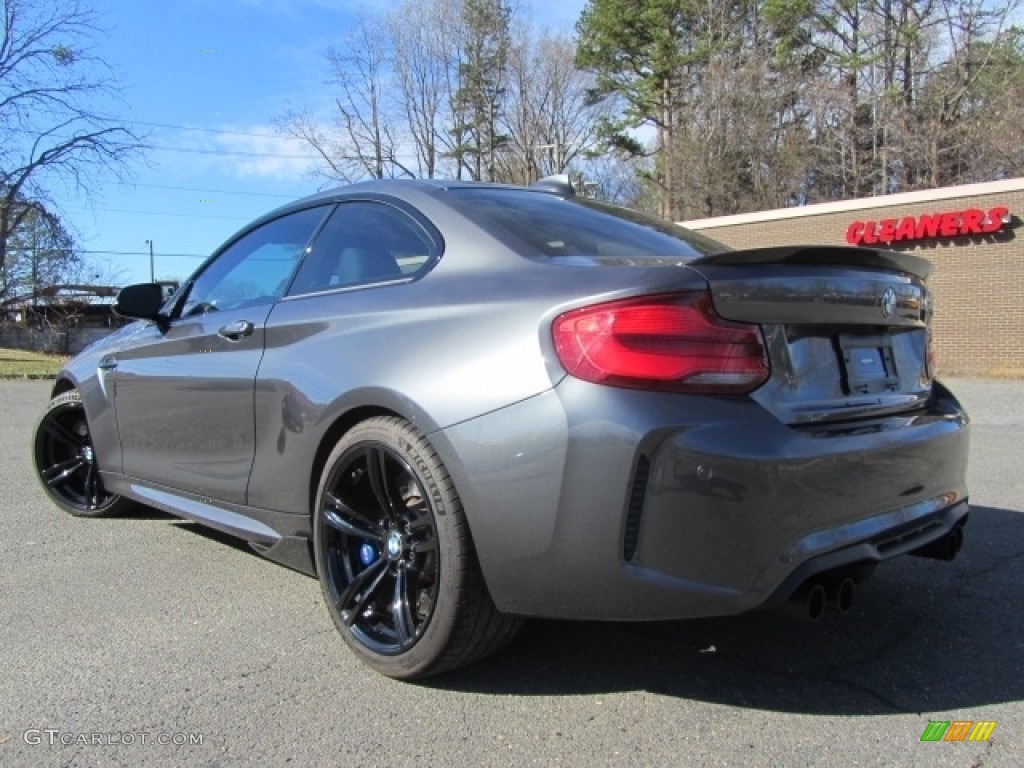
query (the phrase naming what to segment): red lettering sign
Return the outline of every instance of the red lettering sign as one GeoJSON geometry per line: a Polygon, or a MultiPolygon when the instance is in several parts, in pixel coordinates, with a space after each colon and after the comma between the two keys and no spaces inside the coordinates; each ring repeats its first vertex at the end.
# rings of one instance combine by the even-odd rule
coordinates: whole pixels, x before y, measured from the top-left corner
{"type": "Polygon", "coordinates": [[[976,208],[954,211],[937,212],[918,216],[907,216],[900,219],[891,218],[878,221],[853,221],[846,230],[846,241],[853,245],[865,245],[886,244],[902,241],[911,241],[929,238],[950,238],[991,234],[998,232],[1010,221],[1009,209],[1004,206],[996,206],[986,211],[976,208]]]}

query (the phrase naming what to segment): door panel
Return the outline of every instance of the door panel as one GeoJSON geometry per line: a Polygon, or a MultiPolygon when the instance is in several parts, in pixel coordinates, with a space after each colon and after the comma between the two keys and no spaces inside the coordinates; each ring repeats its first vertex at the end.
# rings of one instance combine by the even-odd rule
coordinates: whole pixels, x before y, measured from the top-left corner
{"type": "Polygon", "coordinates": [[[115,371],[114,402],[123,454],[122,471],[128,476],[227,502],[246,504],[246,488],[254,452],[254,382],[264,350],[265,324],[271,308],[287,287],[308,244],[332,206],[318,206],[281,216],[242,234],[211,259],[190,281],[172,316],[165,323],[151,325],[109,364],[115,371]]]}
{"type": "Polygon", "coordinates": [[[207,313],[175,322],[164,335],[153,325],[132,350],[119,354],[115,400],[123,452],[123,472],[130,476],[225,501],[245,503],[245,491],[253,454],[253,382],[263,353],[265,320],[272,305],[207,313]],[[218,332],[237,323],[251,325],[251,331],[232,340],[218,332]]]}

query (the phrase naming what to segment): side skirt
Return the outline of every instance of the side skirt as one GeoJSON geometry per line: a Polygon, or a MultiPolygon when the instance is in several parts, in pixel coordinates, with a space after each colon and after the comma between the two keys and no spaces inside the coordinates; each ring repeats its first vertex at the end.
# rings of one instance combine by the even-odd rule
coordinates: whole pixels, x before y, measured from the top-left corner
{"type": "Polygon", "coordinates": [[[292,569],[312,576],[316,575],[312,546],[309,516],[251,507],[216,500],[142,481],[115,473],[103,472],[102,479],[105,487],[110,491],[181,518],[186,519],[247,541],[254,551],[264,557],[292,569]]]}

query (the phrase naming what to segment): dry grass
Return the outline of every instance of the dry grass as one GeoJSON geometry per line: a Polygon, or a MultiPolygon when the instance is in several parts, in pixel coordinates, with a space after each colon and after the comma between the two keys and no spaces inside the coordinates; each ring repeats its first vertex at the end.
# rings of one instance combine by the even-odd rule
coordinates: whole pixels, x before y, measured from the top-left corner
{"type": "Polygon", "coordinates": [[[23,350],[0,348],[0,378],[44,378],[54,376],[68,359],[66,356],[51,355],[23,350]]]}

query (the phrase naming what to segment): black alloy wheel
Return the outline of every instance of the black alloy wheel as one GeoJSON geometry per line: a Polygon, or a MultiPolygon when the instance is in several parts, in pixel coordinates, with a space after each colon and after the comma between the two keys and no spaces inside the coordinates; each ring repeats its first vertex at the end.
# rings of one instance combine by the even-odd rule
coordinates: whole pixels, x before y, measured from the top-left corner
{"type": "Polygon", "coordinates": [[[71,390],[51,399],[36,429],[33,454],[38,478],[51,499],[64,510],[73,515],[87,517],[100,517],[119,513],[124,508],[124,499],[105,490],[100,477],[85,411],[78,390],[71,390]]]}
{"type": "Polygon", "coordinates": [[[325,533],[332,597],[343,622],[363,645],[377,653],[390,656],[405,651],[418,640],[430,619],[439,586],[439,559],[437,535],[425,491],[405,460],[384,444],[362,444],[347,451],[339,463],[334,481],[324,494],[321,516],[330,530],[325,533]]]}
{"type": "Polygon", "coordinates": [[[425,438],[408,423],[394,417],[378,417],[362,422],[345,435],[328,458],[317,497],[314,531],[316,562],[324,596],[335,623],[348,644],[368,665],[393,678],[422,677],[467,664],[499,649],[512,638],[519,620],[501,615],[493,606],[479,571],[462,508],[448,473],[425,438]]]}

